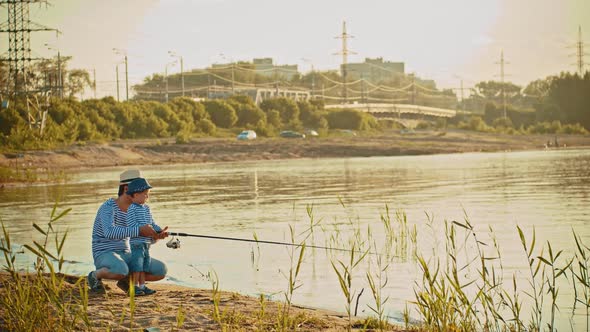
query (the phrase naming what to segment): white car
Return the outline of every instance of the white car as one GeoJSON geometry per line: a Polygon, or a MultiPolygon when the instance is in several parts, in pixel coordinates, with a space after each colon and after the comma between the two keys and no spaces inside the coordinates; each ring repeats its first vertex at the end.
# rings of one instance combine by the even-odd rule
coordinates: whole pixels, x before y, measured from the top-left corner
{"type": "Polygon", "coordinates": [[[251,130],[246,130],[237,135],[237,139],[240,140],[252,140],[257,138],[257,135],[255,131],[251,130]]]}

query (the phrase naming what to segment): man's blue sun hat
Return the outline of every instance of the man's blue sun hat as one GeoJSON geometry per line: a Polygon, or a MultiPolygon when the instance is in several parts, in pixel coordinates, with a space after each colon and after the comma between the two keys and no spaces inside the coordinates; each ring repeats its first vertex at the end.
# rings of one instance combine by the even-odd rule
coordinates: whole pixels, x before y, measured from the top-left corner
{"type": "Polygon", "coordinates": [[[135,179],[129,183],[127,192],[125,193],[128,195],[133,195],[131,194],[142,192],[148,189],[151,189],[152,187],[145,178],[139,178],[135,179]]]}

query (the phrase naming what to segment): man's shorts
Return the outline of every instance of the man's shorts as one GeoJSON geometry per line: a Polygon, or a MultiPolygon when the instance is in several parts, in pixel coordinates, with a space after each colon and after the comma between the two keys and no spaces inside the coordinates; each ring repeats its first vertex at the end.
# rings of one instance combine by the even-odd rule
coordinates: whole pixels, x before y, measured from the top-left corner
{"type": "Polygon", "coordinates": [[[150,244],[146,243],[135,243],[131,245],[131,258],[128,265],[130,272],[145,272],[149,271],[150,265],[150,255],[149,250],[150,244]]]}
{"type": "MultiPolygon", "coordinates": [[[[124,251],[116,251],[112,252],[104,252],[93,260],[97,270],[103,268],[107,268],[111,274],[129,275],[129,269],[128,265],[131,260],[131,253],[124,251]]],[[[165,264],[157,259],[151,257],[151,263],[146,273],[156,276],[165,276],[167,273],[167,268],[165,264]]]]}

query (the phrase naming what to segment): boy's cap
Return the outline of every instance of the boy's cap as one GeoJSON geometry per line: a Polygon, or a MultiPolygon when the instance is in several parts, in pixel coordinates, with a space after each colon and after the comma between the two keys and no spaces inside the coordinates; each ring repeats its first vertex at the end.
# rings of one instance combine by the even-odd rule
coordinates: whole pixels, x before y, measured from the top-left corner
{"type": "Polygon", "coordinates": [[[127,192],[125,193],[128,195],[133,195],[131,194],[142,192],[148,189],[151,189],[152,187],[147,181],[146,179],[142,178],[137,178],[139,179],[135,179],[129,183],[127,192]]]}
{"type": "Polygon", "coordinates": [[[127,184],[131,182],[131,181],[142,177],[140,170],[136,169],[128,169],[130,170],[126,170],[120,174],[120,184],[127,184]]]}

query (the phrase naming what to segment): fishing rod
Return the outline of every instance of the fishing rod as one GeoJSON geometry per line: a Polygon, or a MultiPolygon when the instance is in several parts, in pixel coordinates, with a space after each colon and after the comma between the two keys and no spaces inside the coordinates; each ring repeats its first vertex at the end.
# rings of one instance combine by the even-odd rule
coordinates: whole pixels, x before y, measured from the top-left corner
{"type": "MultiPolygon", "coordinates": [[[[255,243],[290,246],[301,247],[304,245],[285,242],[271,241],[241,238],[225,237],[209,235],[194,234],[175,232],[169,232],[167,233],[173,237],[166,245],[170,248],[176,249],[180,248],[180,241],[173,236],[184,237],[193,237],[211,239],[222,240],[237,241],[255,243]]],[[[323,246],[309,245],[305,245],[305,247],[310,248],[322,249],[349,252],[360,252],[362,251],[355,250],[336,248],[327,247],[323,246]]]]}

